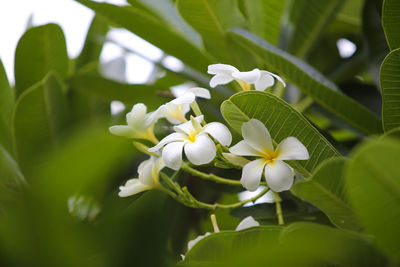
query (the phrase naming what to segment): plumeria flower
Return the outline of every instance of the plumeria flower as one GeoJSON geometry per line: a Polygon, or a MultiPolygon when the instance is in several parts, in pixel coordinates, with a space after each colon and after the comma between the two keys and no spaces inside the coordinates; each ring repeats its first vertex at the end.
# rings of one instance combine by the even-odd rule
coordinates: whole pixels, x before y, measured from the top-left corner
{"type": "Polygon", "coordinates": [[[125,185],[118,188],[120,189],[119,196],[121,197],[125,197],[133,195],[147,190],[159,188],[161,187],[159,180],[159,173],[164,166],[165,166],[161,158],[158,158],[153,156],[149,159],[144,161],[139,165],[138,170],[138,178],[131,179],[127,181],[125,185]]]}
{"type": "Polygon", "coordinates": [[[244,90],[250,90],[251,83],[252,85],[253,83],[256,90],[264,91],[268,87],[272,86],[275,82],[275,79],[279,80],[285,87],[286,85],[282,78],[275,74],[264,70],[260,70],[256,68],[251,71],[241,72],[236,68],[230,65],[224,64],[214,64],[208,66],[208,73],[215,75],[210,81],[210,86],[213,88],[219,85],[227,84],[234,80],[236,80],[242,88],[244,90]]]}
{"type": "Polygon", "coordinates": [[[109,128],[109,131],[113,134],[130,138],[135,138],[146,139],[158,144],[158,141],[154,134],[153,128],[157,118],[153,117],[151,113],[147,114],[147,107],[143,103],[135,104],[130,112],[126,114],[127,125],[116,125],[109,128]]]}
{"type": "Polygon", "coordinates": [[[227,127],[221,123],[217,122],[212,122],[202,127],[201,124],[204,116],[202,115],[195,118],[191,117],[190,121],[181,124],[174,127],[175,132],[167,136],[163,139],[155,146],[149,149],[150,152],[155,152],[164,147],[162,151],[162,158],[166,166],[178,171],[182,163],[182,151],[184,151],[189,161],[196,165],[200,165],[209,163],[216,157],[216,146],[214,142],[210,137],[211,136],[218,141],[221,145],[228,146],[231,144],[232,136],[227,127]]]}
{"type": "Polygon", "coordinates": [[[161,106],[156,110],[152,116],[154,120],[160,118],[166,118],[170,123],[175,124],[179,124],[187,121],[185,116],[190,110],[190,104],[194,102],[196,97],[204,98],[209,100],[211,98],[209,90],[203,88],[197,87],[189,89],[184,93],[178,97],[171,101],[161,106]]]}
{"type": "Polygon", "coordinates": [[[275,192],[279,192],[290,189],[294,180],[294,170],[282,160],[307,160],[309,156],[307,149],[296,137],[289,137],[285,139],[274,149],[269,132],[262,122],[256,119],[252,119],[242,124],[242,135],[244,139],[229,149],[231,153],[242,156],[255,156],[259,158],[250,162],[243,166],[241,181],[242,185],[249,191],[254,191],[258,188],[264,170],[266,181],[270,189],[275,192]]]}

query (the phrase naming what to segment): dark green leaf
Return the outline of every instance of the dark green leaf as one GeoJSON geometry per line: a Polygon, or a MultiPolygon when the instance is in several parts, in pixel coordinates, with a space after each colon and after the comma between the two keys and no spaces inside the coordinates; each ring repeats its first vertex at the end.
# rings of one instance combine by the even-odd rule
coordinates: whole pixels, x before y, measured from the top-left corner
{"type": "Polygon", "coordinates": [[[400,14],[400,2],[396,0],[384,0],[382,10],[382,23],[390,50],[393,50],[400,47],[400,18],[399,20],[400,14]]]}
{"type": "Polygon", "coordinates": [[[221,106],[221,111],[225,119],[236,131],[240,133],[242,123],[254,118],[259,120],[265,124],[269,131],[273,140],[278,143],[288,136],[293,136],[302,142],[309,151],[310,159],[305,161],[291,161],[290,164],[303,175],[308,177],[319,164],[326,159],[333,157],[340,157],[340,155],[332,145],[299,113],[288,104],[279,98],[269,93],[258,91],[249,91],[236,94],[229,99],[223,102],[221,106]]]}
{"type": "Polygon", "coordinates": [[[10,86],[8,81],[7,76],[2,63],[0,59],[0,142],[8,151],[12,151],[11,125],[12,114],[14,103],[14,91],[10,86]]]}
{"type": "Polygon", "coordinates": [[[339,92],[337,86],[326,78],[316,70],[304,62],[279,49],[274,47],[264,40],[244,30],[238,29],[231,33],[235,40],[236,40],[259,57],[265,65],[270,67],[274,70],[277,71],[289,81],[297,86],[301,91],[310,96],[320,105],[329,111],[361,131],[368,134],[379,133],[382,131],[381,122],[377,116],[357,102],[339,92]]]}
{"type": "Polygon", "coordinates": [[[64,35],[62,30],[57,24],[48,24],[29,29],[20,39],[17,46],[15,56],[15,71],[16,93],[19,95],[34,84],[42,80],[49,71],[56,73],[62,78],[67,75],[69,62],[64,35]]]}

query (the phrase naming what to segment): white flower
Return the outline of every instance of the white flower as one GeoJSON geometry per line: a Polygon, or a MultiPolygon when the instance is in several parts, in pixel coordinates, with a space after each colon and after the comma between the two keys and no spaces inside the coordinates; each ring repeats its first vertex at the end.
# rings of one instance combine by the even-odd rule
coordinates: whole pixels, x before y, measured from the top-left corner
{"type": "Polygon", "coordinates": [[[275,82],[274,78],[281,82],[284,86],[286,86],[285,82],[277,75],[273,73],[264,70],[260,70],[256,68],[251,71],[241,72],[236,68],[230,65],[224,64],[214,64],[208,66],[208,74],[214,74],[215,76],[211,78],[210,82],[210,86],[213,88],[219,85],[230,83],[231,81],[235,80],[239,83],[243,90],[250,90],[250,85],[254,84],[256,90],[264,91],[268,87],[272,86],[275,82]]]}
{"type": "Polygon", "coordinates": [[[146,139],[151,141],[157,143],[158,141],[154,135],[153,131],[154,125],[157,119],[152,117],[152,113],[147,114],[147,107],[143,103],[135,104],[130,112],[126,114],[127,125],[116,125],[109,128],[109,131],[113,134],[130,138],[137,138],[146,139]]]}
{"type": "Polygon", "coordinates": [[[264,171],[266,181],[270,189],[275,192],[279,192],[290,189],[294,180],[294,173],[291,167],[286,164],[283,160],[307,160],[309,156],[307,149],[296,137],[289,137],[285,139],[277,146],[276,150],[274,150],[269,132],[262,122],[252,118],[251,120],[243,124],[241,130],[244,139],[229,149],[231,153],[242,156],[255,156],[262,157],[248,163],[243,167],[241,181],[242,184],[247,190],[252,191],[256,190],[259,185],[263,171],[264,171]]]}
{"type": "Polygon", "coordinates": [[[176,126],[174,126],[175,133],[170,134],[163,139],[155,146],[149,149],[150,152],[155,152],[164,147],[162,151],[162,158],[166,166],[179,171],[182,161],[182,151],[184,150],[189,161],[196,165],[206,164],[212,161],[216,155],[216,147],[214,141],[208,136],[210,135],[222,145],[227,146],[231,145],[232,138],[231,134],[226,126],[221,123],[215,122],[210,123],[202,127],[200,123],[204,120],[202,115],[195,118],[191,117],[190,121],[184,123],[176,126]]]}
{"type": "Polygon", "coordinates": [[[167,103],[162,105],[156,110],[152,116],[154,120],[160,118],[166,118],[170,123],[174,124],[178,124],[188,121],[185,117],[186,113],[190,111],[190,104],[194,102],[196,97],[211,99],[210,92],[206,89],[198,87],[193,88],[189,89],[184,93],[175,99],[167,103]]]}
{"type": "Polygon", "coordinates": [[[159,158],[153,156],[149,159],[144,161],[139,165],[138,170],[138,178],[131,179],[127,181],[125,185],[118,188],[120,189],[119,196],[121,197],[125,197],[133,195],[144,191],[161,187],[161,185],[159,182],[159,173],[164,166],[163,161],[159,158]]]}

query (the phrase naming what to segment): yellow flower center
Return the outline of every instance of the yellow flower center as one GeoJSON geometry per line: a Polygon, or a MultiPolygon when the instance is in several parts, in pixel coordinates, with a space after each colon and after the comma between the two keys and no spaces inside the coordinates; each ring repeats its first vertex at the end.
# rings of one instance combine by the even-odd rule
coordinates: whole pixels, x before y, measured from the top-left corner
{"type": "Polygon", "coordinates": [[[177,108],[170,112],[170,115],[176,119],[182,122],[186,122],[187,120],[184,116],[182,110],[182,105],[179,105],[177,108]]]}
{"type": "Polygon", "coordinates": [[[250,90],[250,84],[241,80],[236,80],[244,91],[246,91],[250,90]]]}
{"type": "Polygon", "coordinates": [[[273,163],[276,158],[278,158],[279,154],[279,152],[277,151],[265,151],[267,152],[263,153],[263,156],[267,164],[269,164],[273,163]]]}

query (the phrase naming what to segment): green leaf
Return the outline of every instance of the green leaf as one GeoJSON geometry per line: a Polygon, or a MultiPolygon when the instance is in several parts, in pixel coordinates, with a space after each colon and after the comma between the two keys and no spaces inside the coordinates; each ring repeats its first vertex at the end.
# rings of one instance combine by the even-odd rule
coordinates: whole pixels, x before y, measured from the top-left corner
{"type": "Polygon", "coordinates": [[[162,87],[144,84],[129,84],[121,83],[101,77],[102,76],[91,74],[78,74],[67,79],[67,83],[71,86],[71,88],[85,94],[95,96],[109,102],[113,100],[118,100],[127,104],[135,104],[141,102],[146,104],[150,108],[154,109],[166,102],[165,98],[161,97],[163,90],[162,92],[162,87]]]}
{"type": "Polygon", "coordinates": [[[390,50],[393,50],[400,47],[400,19],[399,21],[400,13],[400,2],[396,0],[384,0],[382,10],[382,23],[390,50]]]}
{"type": "Polygon", "coordinates": [[[400,248],[398,240],[400,239],[400,231],[399,227],[400,223],[400,173],[398,170],[399,165],[400,143],[397,139],[385,138],[373,142],[369,142],[361,146],[354,152],[352,160],[350,160],[345,173],[346,187],[350,201],[359,220],[359,222],[364,228],[366,233],[371,234],[375,237],[376,245],[384,252],[398,262],[400,261],[400,248]]]}
{"type": "Polygon", "coordinates": [[[69,120],[69,116],[66,99],[62,90],[62,86],[57,78],[54,74],[49,74],[44,79],[27,90],[21,95],[16,104],[13,116],[13,135],[18,159],[22,169],[23,170],[31,164],[36,154],[45,147],[55,148],[58,144],[63,131],[69,120]]]}
{"type": "Polygon", "coordinates": [[[279,40],[281,27],[281,23],[285,5],[286,5],[286,1],[282,0],[263,1],[261,0],[254,0],[250,1],[244,1],[244,6],[245,6],[249,24],[249,29],[255,34],[275,45],[277,45],[279,40]]]}
{"type": "Polygon", "coordinates": [[[380,133],[382,130],[381,122],[377,116],[357,102],[339,92],[337,86],[330,81],[315,69],[304,62],[281,50],[271,45],[267,42],[252,34],[244,30],[238,29],[231,33],[233,38],[260,58],[265,65],[278,72],[290,82],[294,84],[304,93],[313,98],[316,102],[329,111],[364,133],[369,134],[380,133]]]}
{"type": "Polygon", "coordinates": [[[269,131],[273,140],[277,143],[290,136],[294,136],[303,143],[308,150],[311,159],[304,161],[290,161],[289,164],[303,175],[308,177],[320,163],[326,159],[333,157],[340,157],[340,155],[332,145],[299,113],[288,104],[279,98],[269,93],[258,91],[248,91],[237,93],[227,100],[221,105],[221,111],[225,119],[236,131],[240,133],[242,123],[254,118],[259,120],[265,124],[269,131]]]}
{"type": "Polygon", "coordinates": [[[155,45],[167,53],[180,59],[190,66],[203,71],[211,61],[204,51],[200,51],[195,45],[188,41],[179,33],[173,29],[169,28],[151,15],[133,7],[126,7],[113,5],[105,3],[99,3],[87,0],[75,0],[78,2],[88,7],[106,18],[110,21],[128,30],[155,45]]]}
{"type": "Polygon", "coordinates": [[[206,49],[222,62],[227,63],[234,63],[234,51],[230,51],[228,40],[226,37],[227,29],[231,27],[238,27],[244,25],[244,19],[237,7],[236,0],[178,0],[176,4],[179,12],[182,16],[195,30],[201,34],[206,49]]]}
{"type": "Polygon", "coordinates": [[[5,70],[0,59],[0,142],[8,151],[12,151],[11,125],[12,113],[15,100],[14,99],[14,90],[10,87],[5,70]]]}
{"type": "Polygon", "coordinates": [[[384,60],[381,66],[380,75],[380,80],[382,91],[382,117],[383,127],[385,131],[388,131],[399,126],[400,126],[400,48],[397,48],[389,53],[384,60]]]}
{"type": "Polygon", "coordinates": [[[12,157],[6,149],[0,144],[0,188],[2,192],[5,187],[6,187],[10,185],[17,185],[25,183],[25,179],[21,172],[17,163],[12,157]]]}
{"type": "Polygon", "coordinates": [[[49,71],[56,73],[62,78],[66,76],[68,71],[69,58],[68,58],[64,34],[61,28],[55,24],[48,24],[29,29],[21,38],[18,43],[15,54],[15,73],[16,93],[19,95],[34,84],[42,80],[49,71]]]}
{"type": "Polygon", "coordinates": [[[289,52],[297,57],[304,58],[324,31],[327,26],[332,20],[344,2],[343,0],[299,0],[295,1],[291,9],[291,19],[290,19],[294,29],[289,42],[288,49],[289,52]]]}
{"type": "Polygon", "coordinates": [[[343,170],[345,165],[345,159],[330,159],[324,162],[315,170],[310,178],[294,184],[291,190],[295,195],[322,210],[330,219],[333,224],[340,228],[356,230],[360,229],[360,228],[356,221],[354,212],[348,202],[344,186],[343,170]]]}

